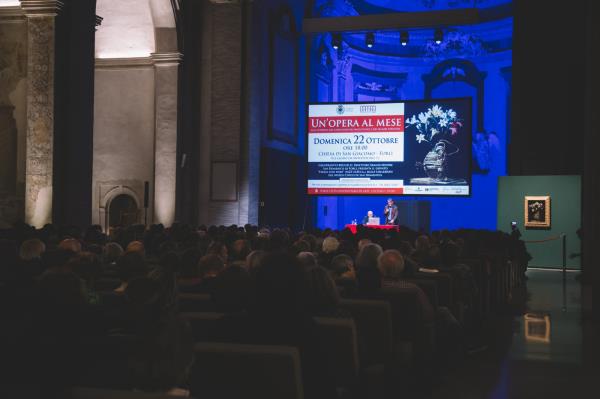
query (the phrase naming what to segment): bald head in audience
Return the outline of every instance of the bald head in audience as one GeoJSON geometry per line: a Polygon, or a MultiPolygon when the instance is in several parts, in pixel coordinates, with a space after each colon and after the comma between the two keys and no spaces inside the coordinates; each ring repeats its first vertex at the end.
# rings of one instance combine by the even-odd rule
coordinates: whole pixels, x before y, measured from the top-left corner
{"type": "Polygon", "coordinates": [[[404,259],[402,255],[399,251],[395,250],[386,250],[379,256],[378,261],[378,267],[382,277],[386,278],[397,279],[401,278],[404,271],[405,265],[404,259]]]}

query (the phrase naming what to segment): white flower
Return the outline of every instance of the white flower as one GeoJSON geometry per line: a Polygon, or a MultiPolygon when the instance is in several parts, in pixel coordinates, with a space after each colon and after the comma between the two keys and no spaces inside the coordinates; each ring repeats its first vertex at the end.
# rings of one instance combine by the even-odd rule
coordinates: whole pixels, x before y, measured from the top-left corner
{"type": "Polygon", "coordinates": [[[408,120],[406,121],[409,125],[413,125],[417,123],[417,120],[414,114],[412,117],[413,118],[408,118],[408,120]]]}
{"type": "Polygon", "coordinates": [[[438,105],[434,105],[431,109],[431,114],[435,117],[440,117],[443,115],[443,111],[441,107],[438,105]]]}
{"type": "Polygon", "coordinates": [[[424,134],[417,134],[416,136],[416,140],[417,140],[419,144],[423,141],[426,141],[424,134]]]}
{"type": "Polygon", "coordinates": [[[449,118],[451,119],[455,119],[457,115],[457,114],[454,110],[450,109],[447,112],[449,118]]]}
{"type": "Polygon", "coordinates": [[[439,125],[441,127],[446,127],[448,125],[448,121],[444,116],[441,120],[440,118],[439,125]]]}
{"type": "Polygon", "coordinates": [[[437,133],[438,135],[439,131],[437,129],[433,128],[431,130],[431,135],[432,139],[437,133]]]}
{"type": "Polygon", "coordinates": [[[418,117],[420,122],[420,123],[425,124],[427,123],[427,119],[428,119],[427,115],[423,113],[420,113],[418,117]]]}

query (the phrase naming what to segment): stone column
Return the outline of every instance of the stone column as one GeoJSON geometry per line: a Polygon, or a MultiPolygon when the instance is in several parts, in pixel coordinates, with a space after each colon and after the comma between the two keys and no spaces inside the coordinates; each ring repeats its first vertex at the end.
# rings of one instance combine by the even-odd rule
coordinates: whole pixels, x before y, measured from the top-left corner
{"type": "Polygon", "coordinates": [[[57,0],[21,0],[21,5],[26,14],[28,27],[27,70],[28,84],[27,97],[26,160],[25,183],[25,221],[38,228],[52,221],[53,153],[54,127],[54,78],[55,44],[55,16],[62,6],[61,2],[57,0]]]}
{"type": "Polygon", "coordinates": [[[169,227],[173,222],[175,217],[176,199],[177,146],[178,97],[177,93],[178,83],[178,67],[182,55],[178,53],[154,53],[152,56],[155,68],[155,161],[154,210],[154,223],[161,223],[169,227]]]}

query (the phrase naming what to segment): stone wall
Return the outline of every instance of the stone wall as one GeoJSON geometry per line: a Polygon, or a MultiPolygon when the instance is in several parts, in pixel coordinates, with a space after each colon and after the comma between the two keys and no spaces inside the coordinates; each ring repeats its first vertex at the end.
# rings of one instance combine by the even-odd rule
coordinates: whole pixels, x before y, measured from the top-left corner
{"type": "MultiPolygon", "coordinates": [[[[150,181],[150,190],[152,194],[154,177],[155,107],[155,74],[151,59],[127,60],[97,60],[95,79],[94,114],[93,174],[92,191],[92,222],[104,225],[103,214],[107,192],[116,187],[123,186],[130,188],[132,194],[139,203],[143,203],[145,181],[150,181]]],[[[152,207],[151,200],[149,214],[151,223],[152,207]]]]}
{"type": "Polygon", "coordinates": [[[0,11],[0,227],[10,224],[23,217],[23,198],[25,175],[26,110],[27,70],[27,24],[25,18],[16,11],[9,13],[0,11]]]}

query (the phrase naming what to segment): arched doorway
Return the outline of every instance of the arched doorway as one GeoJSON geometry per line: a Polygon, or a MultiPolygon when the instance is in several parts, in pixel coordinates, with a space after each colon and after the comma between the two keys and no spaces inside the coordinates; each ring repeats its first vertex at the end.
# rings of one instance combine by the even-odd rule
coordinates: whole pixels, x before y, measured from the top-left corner
{"type": "Polygon", "coordinates": [[[125,194],[118,195],[110,201],[108,212],[109,216],[108,220],[109,224],[109,228],[116,227],[126,227],[135,224],[139,222],[139,210],[135,199],[129,195],[125,194]]]}

